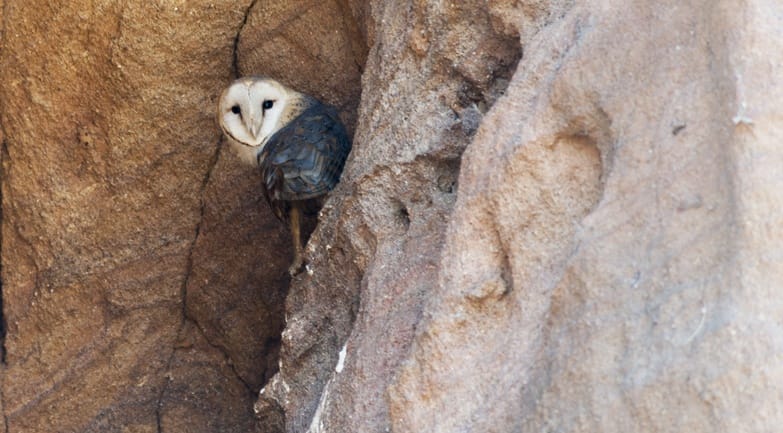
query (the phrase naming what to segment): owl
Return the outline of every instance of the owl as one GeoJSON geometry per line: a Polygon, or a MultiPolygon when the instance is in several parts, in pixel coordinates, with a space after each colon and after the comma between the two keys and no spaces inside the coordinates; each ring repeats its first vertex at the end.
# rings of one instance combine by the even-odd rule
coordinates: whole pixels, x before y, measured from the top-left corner
{"type": "Polygon", "coordinates": [[[235,81],[226,88],[221,95],[218,108],[218,119],[222,130],[243,161],[261,168],[263,195],[279,220],[289,223],[294,249],[294,258],[288,272],[293,276],[301,270],[303,265],[302,220],[304,211],[320,204],[323,198],[338,183],[347,157],[351,149],[351,141],[334,108],[312,97],[289,88],[274,80],[262,77],[245,77],[235,81]]]}

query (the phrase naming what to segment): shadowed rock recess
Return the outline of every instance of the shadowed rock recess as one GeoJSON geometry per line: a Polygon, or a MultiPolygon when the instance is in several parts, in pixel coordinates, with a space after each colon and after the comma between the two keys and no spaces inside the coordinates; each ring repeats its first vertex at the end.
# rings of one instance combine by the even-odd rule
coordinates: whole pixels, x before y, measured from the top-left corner
{"type": "Polygon", "coordinates": [[[5,432],[288,432],[775,432],[783,422],[781,332],[783,258],[783,149],[783,7],[778,1],[514,0],[465,1],[379,0],[191,2],[67,2],[0,0],[0,104],[3,334],[0,397],[5,432]],[[237,75],[268,75],[336,106],[355,138],[341,183],[324,206],[307,248],[308,272],[289,279],[290,239],[263,200],[258,173],[243,166],[224,144],[213,114],[221,89],[237,75]]]}

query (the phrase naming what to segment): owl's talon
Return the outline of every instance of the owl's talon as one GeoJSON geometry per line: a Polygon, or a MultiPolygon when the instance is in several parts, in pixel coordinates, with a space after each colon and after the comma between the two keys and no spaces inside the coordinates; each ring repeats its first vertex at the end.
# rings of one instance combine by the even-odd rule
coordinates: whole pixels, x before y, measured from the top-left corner
{"type": "Polygon", "coordinates": [[[288,270],[289,274],[293,277],[297,275],[301,272],[304,267],[303,265],[303,261],[301,257],[295,257],[293,262],[291,265],[288,270]]]}

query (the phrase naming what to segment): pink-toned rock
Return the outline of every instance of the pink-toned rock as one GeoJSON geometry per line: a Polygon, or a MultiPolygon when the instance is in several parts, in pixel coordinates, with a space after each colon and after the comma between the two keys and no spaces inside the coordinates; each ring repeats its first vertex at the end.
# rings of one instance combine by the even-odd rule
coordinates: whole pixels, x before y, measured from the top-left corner
{"type": "Polygon", "coordinates": [[[323,213],[321,223],[311,239],[311,272],[295,280],[289,292],[286,309],[287,325],[283,334],[280,373],[267,385],[256,408],[260,411],[282,409],[286,415],[286,431],[383,431],[391,426],[386,392],[407,354],[423,309],[437,280],[438,266],[447,220],[456,199],[460,156],[482,118],[482,114],[502,93],[521,53],[516,37],[493,31],[489,12],[477,2],[452,6],[416,3],[411,11],[389,2],[372,2],[368,38],[375,41],[362,80],[363,89],[375,89],[362,95],[354,147],[342,180],[323,213]],[[346,355],[341,363],[340,350],[346,355]]]}
{"type": "Polygon", "coordinates": [[[756,1],[738,16],[722,6],[699,2],[662,4],[537,3],[526,6],[504,2],[465,5],[372,3],[369,38],[374,41],[365,71],[355,150],[341,186],[311,247],[349,247],[362,277],[353,326],[345,327],[354,312],[335,300],[335,290],[355,287],[319,256],[313,275],[296,282],[288,299],[289,324],[283,335],[282,369],[262,395],[261,404],[279,403],[286,411],[287,431],[659,431],[773,431],[780,422],[780,401],[772,384],[778,375],[773,318],[780,316],[771,291],[781,267],[772,260],[781,237],[771,229],[780,218],[775,209],[773,168],[780,158],[770,145],[781,133],[774,127],[781,85],[774,77],[779,58],[767,62],[761,53],[780,52],[779,7],[756,1]],[[515,45],[491,46],[517,33],[526,51],[507,90],[499,77],[480,72],[515,45]],[[471,141],[462,159],[455,208],[436,188],[436,167],[471,141]],[[488,43],[459,26],[464,18],[480,36],[498,35],[488,43]],[[470,132],[481,122],[475,139],[458,135],[470,132]],[[505,93],[493,107],[492,91],[505,93]],[[488,15],[491,31],[478,25],[488,15]]]}
{"type": "Polygon", "coordinates": [[[781,131],[783,11],[775,1],[717,2],[571,1],[296,1],[166,4],[101,4],[0,0],[0,141],[2,145],[2,297],[5,326],[0,405],[8,432],[414,432],[601,431],[774,432],[781,423],[778,286],[783,279],[781,260],[781,131]],[[291,280],[285,272],[292,254],[288,232],[268,211],[255,170],[243,167],[221,138],[214,116],[216,96],[235,75],[269,75],[338,107],[355,139],[343,179],[327,202],[307,249],[308,271],[291,280]]]}
{"type": "Polygon", "coordinates": [[[526,43],[526,54],[507,92],[487,116],[463,158],[459,198],[450,223],[436,290],[432,293],[409,360],[390,391],[393,431],[455,432],[460,431],[691,431],[775,431],[783,419],[776,383],[782,375],[775,318],[783,312],[773,300],[782,267],[772,259],[780,250],[779,182],[771,175],[782,154],[769,146],[781,137],[780,114],[783,89],[772,64],[781,65],[782,8],[769,2],[750,2],[733,8],[702,2],[655,4],[639,1],[579,4],[526,43]]]}

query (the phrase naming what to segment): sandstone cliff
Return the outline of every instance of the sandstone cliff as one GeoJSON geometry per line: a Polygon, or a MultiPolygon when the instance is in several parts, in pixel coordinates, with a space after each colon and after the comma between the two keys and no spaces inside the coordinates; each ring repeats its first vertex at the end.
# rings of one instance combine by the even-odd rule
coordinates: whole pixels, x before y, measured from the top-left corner
{"type": "Polygon", "coordinates": [[[718,1],[570,0],[409,1],[71,2],[0,0],[0,141],[2,145],[2,267],[3,341],[0,402],[7,432],[630,432],[776,432],[783,423],[780,291],[783,279],[783,184],[778,170],[783,164],[783,7],[775,0],[718,1]],[[354,137],[354,149],[307,248],[311,271],[290,279],[285,272],[291,255],[288,234],[265,205],[257,172],[244,168],[223,141],[213,113],[219,92],[234,76],[266,74],[338,107],[354,137]]]}

